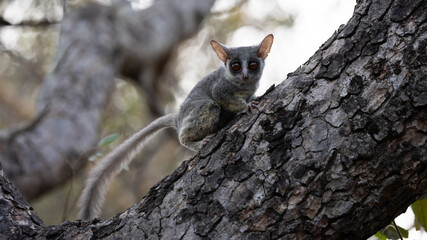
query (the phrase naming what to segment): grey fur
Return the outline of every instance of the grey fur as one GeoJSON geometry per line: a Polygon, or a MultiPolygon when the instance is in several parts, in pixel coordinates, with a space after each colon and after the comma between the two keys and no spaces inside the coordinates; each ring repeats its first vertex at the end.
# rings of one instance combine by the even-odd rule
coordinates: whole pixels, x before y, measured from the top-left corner
{"type": "Polygon", "coordinates": [[[177,129],[179,141],[184,146],[194,151],[200,147],[203,139],[219,130],[226,124],[238,113],[247,109],[249,103],[253,98],[255,92],[258,87],[264,66],[264,61],[270,51],[273,40],[273,35],[269,34],[258,46],[229,48],[215,41],[211,41],[212,47],[224,64],[218,69],[198,82],[181,105],[177,114],[171,114],[159,118],[132,136],[104,158],[91,170],[80,199],[80,209],[79,218],[83,219],[92,218],[98,216],[109,184],[115,175],[119,173],[123,164],[129,163],[142,147],[144,142],[152,135],[163,128],[172,127],[177,129]],[[239,66],[237,71],[233,69],[233,63],[239,66]],[[250,64],[257,67],[251,69],[250,64]]]}
{"type": "Polygon", "coordinates": [[[92,218],[98,216],[105,197],[105,194],[112,179],[116,175],[121,171],[123,165],[128,164],[132,159],[140,150],[142,148],[143,144],[148,138],[161,129],[169,127],[176,127],[176,114],[169,114],[157,119],[125,141],[104,158],[91,170],[80,199],[80,207],[79,218],[83,219],[92,218]]]}

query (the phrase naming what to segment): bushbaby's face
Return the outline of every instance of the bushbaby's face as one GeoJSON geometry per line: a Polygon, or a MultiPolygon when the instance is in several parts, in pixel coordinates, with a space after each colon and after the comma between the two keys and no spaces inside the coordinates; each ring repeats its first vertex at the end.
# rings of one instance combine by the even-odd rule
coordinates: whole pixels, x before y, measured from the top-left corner
{"type": "Polygon", "coordinates": [[[221,44],[214,40],[210,42],[213,49],[219,58],[224,64],[226,78],[234,83],[241,85],[250,84],[250,85],[257,84],[262,74],[264,66],[264,61],[270,52],[274,37],[271,33],[264,38],[260,44],[256,46],[232,48],[229,48],[221,44]]]}
{"type": "Polygon", "coordinates": [[[257,56],[258,51],[258,47],[240,47],[238,48],[231,48],[227,49],[228,54],[229,58],[225,64],[227,78],[232,81],[242,84],[249,84],[258,82],[262,74],[264,66],[264,60],[257,56]]]}

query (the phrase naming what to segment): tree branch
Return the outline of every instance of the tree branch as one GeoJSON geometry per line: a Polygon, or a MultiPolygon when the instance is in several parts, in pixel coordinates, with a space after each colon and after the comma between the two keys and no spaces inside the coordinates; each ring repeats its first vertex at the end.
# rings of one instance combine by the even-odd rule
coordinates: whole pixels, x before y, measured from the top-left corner
{"type": "MultiPolygon", "coordinates": [[[[141,202],[108,220],[95,219],[90,221],[67,222],[58,226],[38,227],[34,223],[30,226],[38,230],[32,235],[41,238],[64,235],[68,238],[155,239],[365,239],[389,223],[427,190],[427,143],[426,25],[427,3],[423,1],[358,1],[354,15],[347,24],[339,29],[310,59],[273,90],[260,99],[259,113],[243,114],[225,128],[193,158],[185,162],[172,174],[154,186],[141,202]]],[[[30,236],[22,231],[14,237],[30,236]]]]}

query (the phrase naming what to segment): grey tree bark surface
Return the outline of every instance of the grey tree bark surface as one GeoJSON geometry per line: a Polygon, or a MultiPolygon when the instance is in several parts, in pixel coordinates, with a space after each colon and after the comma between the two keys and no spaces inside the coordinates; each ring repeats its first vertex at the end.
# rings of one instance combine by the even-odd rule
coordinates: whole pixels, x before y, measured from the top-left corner
{"type": "Polygon", "coordinates": [[[108,6],[92,6],[70,13],[61,24],[61,32],[57,58],[53,71],[45,79],[38,102],[38,118],[29,124],[5,131],[0,134],[0,161],[7,176],[20,190],[27,200],[31,200],[56,187],[67,180],[87,163],[87,158],[98,140],[102,114],[114,85],[114,78],[120,73],[127,75],[152,75],[154,66],[163,60],[164,56],[170,53],[175,45],[197,32],[199,24],[208,13],[214,1],[200,1],[192,0],[180,1],[163,0],[155,2],[149,9],[134,12],[128,4],[108,6]]]}
{"type": "Polygon", "coordinates": [[[96,219],[89,221],[66,222],[57,226],[43,226],[4,179],[1,183],[2,203],[0,210],[4,222],[10,223],[1,229],[12,229],[8,236],[21,237],[89,239],[326,239],[365,239],[389,223],[427,190],[427,48],[427,2],[421,0],[407,1],[403,0],[383,1],[359,0],[353,17],[343,26],[305,63],[280,84],[261,97],[259,111],[253,114],[242,114],[224,129],[193,158],[185,162],[172,174],[154,186],[142,201],[124,212],[106,220],[96,219]],[[17,224],[12,216],[6,214],[6,208],[15,209],[23,221],[17,224]]]}

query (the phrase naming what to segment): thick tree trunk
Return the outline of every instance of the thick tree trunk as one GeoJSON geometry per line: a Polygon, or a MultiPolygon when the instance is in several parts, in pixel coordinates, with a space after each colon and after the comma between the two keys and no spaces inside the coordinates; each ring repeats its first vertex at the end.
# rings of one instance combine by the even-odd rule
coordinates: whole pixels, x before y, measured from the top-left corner
{"type": "Polygon", "coordinates": [[[208,14],[213,1],[188,0],[184,1],[163,0],[155,2],[149,9],[137,12],[133,11],[129,5],[114,5],[110,7],[93,6],[70,13],[62,22],[58,57],[52,73],[48,75],[41,90],[38,106],[39,118],[28,125],[4,132],[0,136],[0,161],[7,176],[20,190],[27,200],[31,200],[56,187],[68,179],[87,162],[87,158],[98,139],[102,113],[114,86],[114,79],[119,72],[129,75],[138,75],[142,68],[144,74],[153,72],[153,66],[159,65],[172,50],[175,45],[195,33],[204,17],[208,14]]]}
{"type": "MultiPolygon", "coordinates": [[[[76,239],[102,238],[111,239],[346,239],[365,239],[387,224],[427,190],[427,64],[426,1],[374,1],[358,1],[352,19],[337,32],[303,65],[282,83],[261,98],[259,111],[254,114],[242,114],[234,122],[224,129],[192,159],[183,163],[174,173],[153,187],[141,202],[109,220],[100,220],[68,222],[58,226],[42,227],[36,219],[28,217],[31,211],[20,212],[27,221],[25,227],[15,226],[15,237],[30,236],[44,238],[62,237],[76,239]]],[[[3,188],[3,205],[15,209],[13,191],[3,188]]],[[[14,223],[10,216],[6,215],[5,219],[14,223]]]]}

